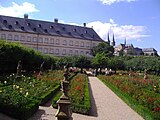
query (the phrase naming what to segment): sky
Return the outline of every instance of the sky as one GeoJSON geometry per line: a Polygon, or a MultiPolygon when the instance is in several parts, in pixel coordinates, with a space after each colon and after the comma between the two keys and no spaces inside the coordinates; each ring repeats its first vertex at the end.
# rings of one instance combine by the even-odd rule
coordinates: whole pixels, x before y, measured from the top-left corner
{"type": "Polygon", "coordinates": [[[17,17],[22,17],[26,14],[28,14],[30,19],[36,19],[46,21],[54,21],[55,18],[58,18],[59,23],[70,24],[82,26],[85,22],[87,25],[87,27],[92,27],[98,34],[102,39],[106,41],[108,37],[108,31],[110,34],[110,39],[111,41],[114,33],[116,44],[124,43],[125,38],[127,40],[127,44],[132,44],[136,47],[143,48],[155,48],[158,52],[160,56],[160,0],[0,0],[0,15],[12,16],[17,17]]]}

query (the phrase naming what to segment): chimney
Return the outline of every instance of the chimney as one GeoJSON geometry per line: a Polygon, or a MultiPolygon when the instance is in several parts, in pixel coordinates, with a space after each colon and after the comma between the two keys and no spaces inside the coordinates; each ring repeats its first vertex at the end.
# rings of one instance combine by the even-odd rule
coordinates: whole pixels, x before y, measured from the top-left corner
{"type": "Polygon", "coordinates": [[[84,27],[86,27],[86,23],[83,23],[84,27]]]}
{"type": "Polygon", "coordinates": [[[58,18],[55,18],[54,21],[56,23],[58,23],[58,18]]]}
{"type": "Polygon", "coordinates": [[[28,14],[24,14],[24,19],[28,19],[28,14]]]}

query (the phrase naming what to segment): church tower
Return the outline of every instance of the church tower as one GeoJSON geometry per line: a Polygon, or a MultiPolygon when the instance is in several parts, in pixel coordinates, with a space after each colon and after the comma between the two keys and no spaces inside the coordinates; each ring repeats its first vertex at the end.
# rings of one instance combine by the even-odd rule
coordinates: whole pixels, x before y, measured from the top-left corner
{"type": "Polygon", "coordinates": [[[110,42],[109,33],[108,31],[108,39],[107,39],[110,46],[110,42]]]}
{"type": "Polygon", "coordinates": [[[124,45],[128,44],[127,43],[126,39],[125,37],[124,45]]]}
{"type": "Polygon", "coordinates": [[[111,44],[114,48],[115,44],[114,33],[113,34],[113,39],[111,44]]]}

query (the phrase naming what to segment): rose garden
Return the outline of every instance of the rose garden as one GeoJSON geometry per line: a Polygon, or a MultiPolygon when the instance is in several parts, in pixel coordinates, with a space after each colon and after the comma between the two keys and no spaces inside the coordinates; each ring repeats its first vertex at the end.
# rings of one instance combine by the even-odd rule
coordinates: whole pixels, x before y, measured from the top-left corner
{"type": "MultiPolygon", "coordinates": [[[[63,83],[64,77],[69,84],[67,90],[67,99],[70,103],[69,107],[73,113],[74,112],[86,115],[90,115],[91,101],[89,83],[87,71],[91,71],[93,73],[94,69],[95,69],[97,73],[97,77],[108,87],[120,98],[124,101],[134,110],[141,115],[144,119],[149,120],[160,120],[160,75],[159,77],[160,69],[160,57],[133,57],[135,56],[117,57],[110,55],[112,54],[101,53],[97,53],[94,58],[88,58],[84,56],[57,57],[53,57],[48,55],[44,55],[31,49],[25,47],[16,43],[12,43],[0,42],[0,112],[17,119],[27,119],[31,117],[38,109],[41,104],[42,106],[50,100],[52,100],[53,109],[56,108],[61,109],[58,102],[62,97],[64,93],[63,83]],[[67,69],[67,76],[64,75],[66,69],[67,69]],[[107,72],[110,68],[112,70],[107,72]],[[67,65],[67,68],[63,67],[67,65]]],[[[93,74],[89,74],[92,76],[93,74]]]]}

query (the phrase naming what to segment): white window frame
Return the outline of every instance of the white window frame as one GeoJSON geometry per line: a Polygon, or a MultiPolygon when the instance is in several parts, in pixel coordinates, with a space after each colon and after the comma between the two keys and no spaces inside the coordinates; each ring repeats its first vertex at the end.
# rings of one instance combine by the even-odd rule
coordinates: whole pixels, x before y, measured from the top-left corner
{"type": "Polygon", "coordinates": [[[32,40],[33,42],[37,42],[37,38],[35,37],[33,37],[32,40]]]}
{"type": "Polygon", "coordinates": [[[23,35],[20,37],[20,41],[24,41],[25,40],[25,36],[23,35]]]}
{"type": "Polygon", "coordinates": [[[51,38],[50,40],[50,44],[54,44],[54,38],[51,38]]]}
{"type": "Polygon", "coordinates": [[[31,42],[31,36],[27,36],[27,42],[31,42]]]}
{"type": "Polygon", "coordinates": [[[50,39],[46,38],[44,39],[44,43],[48,44],[49,40],[50,39]]]}
{"type": "Polygon", "coordinates": [[[73,42],[74,41],[70,40],[69,45],[72,46],[73,46],[73,42]]]}
{"type": "Polygon", "coordinates": [[[80,46],[83,47],[84,47],[84,42],[81,42],[80,46]]]}
{"type": "Polygon", "coordinates": [[[63,40],[63,45],[67,45],[67,40],[63,40]]]}
{"type": "Polygon", "coordinates": [[[19,41],[19,35],[15,35],[14,38],[15,41],[19,41]]]}
{"type": "Polygon", "coordinates": [[[42,43],[43,43],[43,38],[41,37],[39,37],[39,41],[37,42],[42,43]]]}
{"type": "Polygon", "coordinates": [[[12,40],[12,34],[8,34],[8,38],[6,39],[11,40],[12,40]]]}
{"type": "Polygon", "coordinates": [[[59,45],[60,43],[59,39],[56,39],[56,45],[59,45]]]}
{"type": "Polygon", "coordinates": [[[1,34],[1,39],[6,40],[6,34],[1,34]]]}

